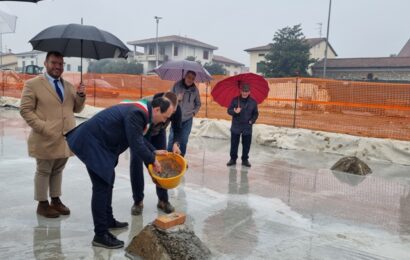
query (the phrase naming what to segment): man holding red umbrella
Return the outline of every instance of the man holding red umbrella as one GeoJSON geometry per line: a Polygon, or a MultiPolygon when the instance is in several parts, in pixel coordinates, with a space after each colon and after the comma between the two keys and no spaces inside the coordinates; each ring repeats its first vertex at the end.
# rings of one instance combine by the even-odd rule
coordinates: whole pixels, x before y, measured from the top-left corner
{"type": "Polygon", "coordinates": [[[257,102],[250,96],[251,90],[249,84],[242,84],[240,87],[240,95],[232,99],[231,103],[228,109],[228,114],[232,116],[231,134],[231,138],[230,159],[227,164],[227,166],[235,165],[238,157],[238,150],[239,142],[242,135],[242,165],[247,167],[251,167],[249,160],[249,154],[252,138],[252,126],[256,121],[259,115],[258,111],[257,102]]]}

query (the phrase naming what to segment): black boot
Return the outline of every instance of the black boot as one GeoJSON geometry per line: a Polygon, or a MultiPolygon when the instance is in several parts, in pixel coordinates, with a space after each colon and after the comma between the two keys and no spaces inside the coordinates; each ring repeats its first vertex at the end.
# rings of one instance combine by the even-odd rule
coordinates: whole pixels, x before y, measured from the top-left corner
{"type": "Polygon", "coordinates": [[[236,165],[236,160],[230,159],[227,163],[226,165],[229,166],[236,165]]]}
{"type": "Polygon", "coordinates": [[[251,165],[249,161],[247,160],[243,160],[242,163],[242,165],[247,167],[251,167],[251,165]]]}
{"type": "Polygon", "coordinates": [[[101,247],[105,248],[110,249],[122,248],[124,246],[124,242],[120,240],[118,240],[115,236],[108,232],[101,236],[99,236],[95,235],[93,241],[92,240],[92,245],[97,247],[101,247]]]}

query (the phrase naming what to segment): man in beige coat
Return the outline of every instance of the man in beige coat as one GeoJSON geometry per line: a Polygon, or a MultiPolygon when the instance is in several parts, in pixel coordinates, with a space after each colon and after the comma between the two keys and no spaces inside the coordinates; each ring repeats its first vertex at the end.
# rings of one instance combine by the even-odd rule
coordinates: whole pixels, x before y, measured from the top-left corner
{"type": "Polygon", "coordinates": [[[34,157],[37,164],[34,182],[35,182],[35,198],[38,202],[37,213],[40,215],[51,218],[59,217],[61,215],[69,215],[70,211],[60,200],[61,193],[62,173],[68,159],[72,154],[63,135],[75,127],[75,122],[74,113],[81,112],[84,107],[85,101],[85,96],[84,87],[81,83],[76,90],[73,85],[61,78],[63,71],[64,62],[63,57],[60,53],[54,52],[49,52],[44,63],[47,72],[30,80],[26,81],[22,94],[20,112],[21,115],[32,129],[28,139],[28,146],[29,156],[34,157]],[[51,198],[50,205],[48,199],[48,191],[51,198]]]}

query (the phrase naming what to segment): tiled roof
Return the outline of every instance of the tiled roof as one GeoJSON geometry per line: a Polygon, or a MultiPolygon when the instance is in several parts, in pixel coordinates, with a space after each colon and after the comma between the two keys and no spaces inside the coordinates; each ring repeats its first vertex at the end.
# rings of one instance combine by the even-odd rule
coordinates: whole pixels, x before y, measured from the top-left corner
{"type": "MultiPolygon", "coordinates": [[[[271,47],[272,44],[271,43],[266,45],[250,48],[243,50],[247,52],[265,51],[269,51],[271,47]]],[[[310,47],[311,48],[316,45],[324,41],[326,41],[326,38],[307,38],[306,41],[310,47]]],[[[331,45],[329,44],[330,49],[337,55],[335,51],[331,45]]]]}
{"type": "MultiPolygon", "coordinates": [[[[326,67],[329,68],[388,68],[399,68],[410,67],[410,57],[378,57],[376,58],[345,58],[327,59],[326,67]]],[[[319,69],[323,67],[324,60],[322,60],[313,65],[313,68],[319,69]]]]}
{"type": "Polygon", "coordinates": [[[221,63],[230,64],[238,66],[244,66],[244,64],[238,62],[222,56],[217,55],[213,55],[213,61],[219,63],[217,62],[221,63]]]}
{"type": "MultiPolygon", "coordinates": [[[[194,39],[175,35],[170,35],[172,36],[168,36],[158,37],[158,42],[161,43],[174,42],[178,43],[182,43],[188,45],[196,46],[200,47],[214,50],[218,49],[217,47],[209,44],[204,43],[194,39]]],[[[156,38],[151,38],[147,39],[132,41],[127,42],[127,44],[131,45],[135,45],[143,47],[147,44],[157,43],[156,42],[156,38]]]]}

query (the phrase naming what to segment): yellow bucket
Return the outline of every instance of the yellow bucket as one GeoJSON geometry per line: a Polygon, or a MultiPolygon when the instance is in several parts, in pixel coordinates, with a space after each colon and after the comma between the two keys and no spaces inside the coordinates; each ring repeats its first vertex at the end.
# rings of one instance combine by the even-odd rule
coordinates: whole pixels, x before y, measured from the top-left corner
{"type": "Polygon", "coordinates": [[[151,176],[162,188],[166,189],[170,189],[174,188],[178,186],[182,178],[185,173],[187,164],[186,160],[181,156],[177,154],[173,153],[168,153],[164,155],[156,155],[156,159],[161,163],[161,161],[167,159],[171,159],[177,163],[180,167],[181,165],[181,172],[176,176],[168,178],[163,178],[159,176],[154,172],[152,164],[151,163],[148,167],[148,171],[151,176]]]}

